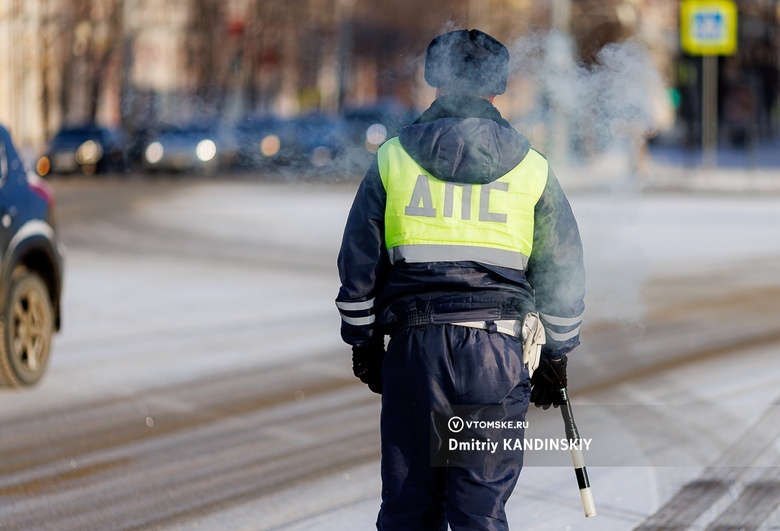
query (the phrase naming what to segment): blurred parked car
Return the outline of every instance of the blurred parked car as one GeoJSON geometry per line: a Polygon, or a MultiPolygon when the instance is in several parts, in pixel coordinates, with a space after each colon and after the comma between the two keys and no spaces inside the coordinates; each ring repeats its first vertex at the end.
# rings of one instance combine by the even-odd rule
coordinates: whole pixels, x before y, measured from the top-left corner
{"type": "Polygon", "coordinates": [[[235,126],[236,136],[238,144],[238,152],[237,167],[242,168],[262,168],[269,167],[279,164],[286,164],[291,153],[291,149],[295,142],[295,134],[294,129],[289,121],[271,115],[262,115],[258,116],[249,116],[238,122],[235,126]]]}
{"type": "Polygon", "coordinates": [[[88,174],[118,172],[124,172],[127,168],[125,153],[126,137],[122,131],[118,129],[103,127],[91,124],[80,126],[64,127],[53,137],[45,154],[37,162],[36,169],[40,175],[45,176],[51,173],[74,173],[78,172],[88,174]]]}
{"type": "Polygon", "coordinates": [[[389,103],[385,105],[378,104],[370,107],[350,108],[344,111],[344,128],[347,148],[343,157],[345,171],[364,173],[368,167],[374,155],[385,141],[397,135],[402,126],[412,123],[418,116],[410,110],[395,104],[389,103]]]}
{"type": "Polygon", "coordinates": [[[398,135],[399,130],[405,125],[412,123],[416,118],[416,114],[409,110],[396,105],[389,104],[369,107],[347,109],[344,114],[345,125],[349,141],[354,145],[361,146],[370,153],[375,153],[384,141],[398,135]]]}
{"type": "Polygon", "coordinates": [[[217,123],[192,123],[181,125],[164,125],[157,134],[151,136],[143,150],[142,168],[147,171],[198,172],[211,173],[232,168],[235,163],[238,147],[235,136],[227,127],[217,123]]]}
{"type": "Polygon", "coordinates": [[[60,300],[63,272],[62,246],[58,238],[54,220],[54,195],[51,186],[43,179],[27,169],[19,157],[6,129],[0,126],[0,386],[28,386],[37,383],[47,368],[53,333],[60,329],[60,300]]]}
{"type": "Polygon", "coordinates": [[[343,121],[329,117],[313,115],[299,117],[293,120],[298,152],[300,163],[316,168],[330,167],[343,151],[345,146],[346,136],[343,121]]]}
{"type": "Polygon", "coordinates": [[[256,116],[248,117],[236,124],[237,137],[239,144],[239,166],[246,168],[291,167],[297,169],[325,168],[331,166],[345,144],[343,126],[339,120],[329,117],[317,115],[309,115],[299,117],[284,119],[272,116],[256,116]]]}

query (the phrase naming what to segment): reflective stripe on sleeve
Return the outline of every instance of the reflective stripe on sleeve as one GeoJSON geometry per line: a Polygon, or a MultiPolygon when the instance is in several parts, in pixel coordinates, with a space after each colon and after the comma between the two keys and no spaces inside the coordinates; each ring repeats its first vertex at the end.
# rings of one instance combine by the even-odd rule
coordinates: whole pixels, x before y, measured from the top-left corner
{"type": "Polygon", "coordinates": [[[579,325],[582,321],[583,314],[574,317],[568,318],[550,315],[548,314],[540,313],[541,318],[546,322],[552,325],[559,326],[567,327],[579,325]]]}
{"type": "Polygon", "coordinates": [[[559,333],[552,331],[548,328],[545,329],[547,336],[552,339],[559,342],[563,342],[573,338],[579,335],[580,329],[579,325],[575,329],[570,331],[566,333],[559,333]]]}
{"type": "Polygon", "coordinates": [[[373,308],[375,299],[373,298],[368,300],[360,302],[344,302],[336,301],[336,306],[341,310],[349,311],[353,311],[368,310],[373,308]]]}
{"type": "Polygon", "coordinates": [[[371,315],[364,317],[348,317],[341,313],[341,319],[346,323],[355,326],[363,326],[373,324],[375,321],[375,315],[371,315]]]}

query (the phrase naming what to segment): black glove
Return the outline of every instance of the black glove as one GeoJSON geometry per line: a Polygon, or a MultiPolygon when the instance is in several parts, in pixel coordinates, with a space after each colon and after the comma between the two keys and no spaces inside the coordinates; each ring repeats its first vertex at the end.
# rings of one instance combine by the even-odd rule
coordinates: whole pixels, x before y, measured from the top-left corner
{"type": "Polygon", "coordinates": [[[377,340],[373,340],[365,345],[352,347],[353,355],[352,353],[353,371],[354,375],[367,385],[371,391],[378,394],[382,394],[382,364],[385,353],[383,338],[377,340]]]}
{"type": "Polygon", "coordinates": [[[566,372],[567,362],[567,357],[563,356],[562,358],[556,359],[544,357],[541,358],[538,368],[534,371],[531,382],[532,386],[531,396],[531,400],[537,407],[541,407],[546,410],[551,406],[556,407],[564,403],[559,391],[567,386],[567,376],[566,372]]]}

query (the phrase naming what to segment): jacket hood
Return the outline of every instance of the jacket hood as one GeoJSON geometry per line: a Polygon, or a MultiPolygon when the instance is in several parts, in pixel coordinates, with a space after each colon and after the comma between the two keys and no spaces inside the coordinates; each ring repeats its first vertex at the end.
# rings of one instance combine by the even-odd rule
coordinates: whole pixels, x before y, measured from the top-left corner
{"type": "Polygon", "coordinates": [[[473,184],[485,184],[500,178],[516,166],[528,153],[530,145],[526,138],[511,127],[490,102],[482,98],[467,95],[441,96],[412,124],[401,129],[399,136],[401,144],[410,156],[427,171],[437,178],[446,181],[473,184]]]}

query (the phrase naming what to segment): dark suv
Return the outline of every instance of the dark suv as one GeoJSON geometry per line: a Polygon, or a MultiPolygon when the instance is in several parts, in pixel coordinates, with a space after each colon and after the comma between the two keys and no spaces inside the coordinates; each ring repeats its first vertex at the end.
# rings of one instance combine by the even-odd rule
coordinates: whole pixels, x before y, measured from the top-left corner
{"type": "Polygon", "coordinates": [[[42,376],[48,363],[52,334],[60,328],[60,301],[63,269],[62,246],[58,239],[53,217],[54,195],[50,184],[27,169],[20,158],[6,129],[0,125],[0,385],[13,387],[34,385],[42,376]]]}

